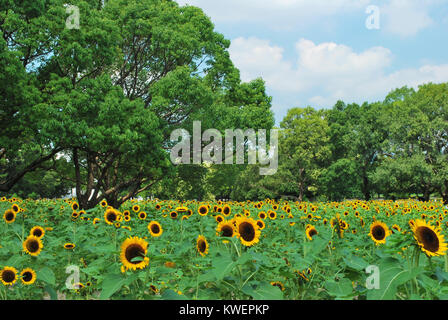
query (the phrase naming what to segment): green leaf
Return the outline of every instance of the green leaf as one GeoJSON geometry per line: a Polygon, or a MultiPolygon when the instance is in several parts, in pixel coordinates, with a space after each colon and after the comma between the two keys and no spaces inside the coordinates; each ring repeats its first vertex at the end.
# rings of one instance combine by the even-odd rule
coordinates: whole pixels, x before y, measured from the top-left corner
{"type": "Polygon", "coordinates": [[[312,265],[313,261],[310,257],[306,258],[304,258],[298,254],[295,254],[290,256],[290,261],[293,268],[299,271],[302,271],[308,268],[312,265]]]}
{"type": "Polygon", "coordinates": [[[24,256],[18,255],[14,255],[8,259],[5,264],[6,265],[19,265],[23,264],[23,263],[26,259],[26,257],[24,256]]]}
{"type": "Polygon", "coordinates": [[[162,266],[161,267],[157,267],[155,273],[158,274],[164,274],[173,273],[173,269],[162,266]]]}
{"type": "Polygon", "coordinates": [[[212,269],[214,274],[219,281],[223,279],[226,275],[232,271],[236,264],[229,255],[224,255],[226,256],[218,256],[213,260],[212,265],[213,269],[212,269]]]}
{"type": "Polygon", "coordinates": [[[327,280],[324,284],[325,289],[326,289],[331,296],[338,297],[346,297],[352,293],[353,292],[353,288],[352,283],[349,279],[345,278],[343,278],[338,281],[332,280],[327,280]]]}
{"type": "Polygon", "coordinates": [[[109,299],[113,294],[120,290],[123,285],[128,285],[134,281],[137,277],[139,273],[136,273],[126,278],[119,274],[111,274],[107,276],[106,277],[103,281],[101,294],[100,295],[100,299],[105,300],[105,299],[109,299]]]}
{"type": "Polygon", "coordinates": [[[242,289],[242,291],[256,300],[283,300],[283,294],[281,290],[276,286],[271,285],[269,282],[263,281],[265,282],[246,284],[242,289]]]}
{"type": "Polygon", "coordinates": [[[347,257],[343,257],[343,259],[345,263],[349,268],[359,271],[364,270],[368,265],[368,264],[363,258],[353,255],[351,255],[347,257]]]}
{"type": "Polygon", "coordinates": [[[251,253],[247,252],[241,255],[236,262],[239,265],[243,265],[247,263],[247,262],[251,262],[256,259],[254,259],[251,253]]]}
{"type": "Polygon", "coordinates": [[[55,276],[54,272],[49,268],[47,267],[45,267],[43,268],[37,272],[37,279],[39,279],[51,285],[51,286],[55,286],[56,285],[55,276]]]}
{"type": "Polygon", "coordinates": [[[318,235],[313,238],[313,240],[305,243],[304,248],[306,255],[310,255],[315,256],[319,254],[320,252],[326,248],[328,244],[328,240],[324,239],[318,235]]]}
{"type": "Polygon", "coordinates": [[[162,295],[161,293],[161,298],[164,300],[188,300],[186,296],[182,295],[180,295],[176,292],[170,289],[163,291],[162,295]]]}
{"type": "Polygon", "coordinates": [[[213,271],[209,271],[207,272],[202,274],[198,276],[198,280],[197,280],[199,284],[204,282],[208,282],[215,281],[216,279],[215,273],[213,271]]]}
{"type": "Polygon", "coordinates": [[[372,289],[368,291],[367,295],[367,299],[372,300],[390,300],[394,299],[398,286],[402,285],[413,278],[422,271],[421,267],[412,270],[406,270],[401,266],[401,262],[395,259],[386,258],[379,264],[380,288],[378,289],[372,289]]]}
{"type": "Polygon", "coordinates": [[[448,273],[444,271],[438,267],[436,269],[436,273],[435,273],[439,281],[448,281],[448,273]]]}
{"type": "Polygon", "coordinates": [[[140,262],[144,260],[144,257],[140,256],[137,256],[133,258],[132,257],[131,262],[140,262]]]}
{"type": "Polygon", "coordinates": [[[54,288],[48,285],[47,284],[44,288],[45,291],[50,295],[50,299],[53,300],[58,300],[58,296],[56,290],[55,292],[54,288]]]}

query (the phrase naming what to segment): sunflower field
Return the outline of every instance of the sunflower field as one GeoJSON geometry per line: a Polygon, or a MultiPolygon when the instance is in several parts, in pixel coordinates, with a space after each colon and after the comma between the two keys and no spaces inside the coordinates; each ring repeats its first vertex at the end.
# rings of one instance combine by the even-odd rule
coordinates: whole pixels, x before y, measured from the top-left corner
{"type": "Polygon", "coordinates": [[[7,299],[210,299],[265,299],[269,300],[366,299],[448,299],[448,272],[447,246],[444,233],[448,224],[448,210],[439,201],[419,202],[413,200],[393,201],[354,201],[317,203],[264,200],[259,202],[206,202],[167,200],[129,200],[116,210],[103,201],[93,209],[81,210],[75,199],[42,200],[25,200],[3,197],[0,202],[0,209],[3,215],[0,231],[0,299],[7,299]],[[372,279],[372,269],[378,270],[378,278],[372,279]]]}

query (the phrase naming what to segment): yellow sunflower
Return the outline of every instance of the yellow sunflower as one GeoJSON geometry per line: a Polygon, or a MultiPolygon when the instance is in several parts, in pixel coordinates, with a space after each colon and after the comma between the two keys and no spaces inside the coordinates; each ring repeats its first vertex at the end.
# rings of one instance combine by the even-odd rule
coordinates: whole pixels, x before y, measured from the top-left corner
{"type": "Polygon", "coordinates": [[[198,211],[199,215],[204,216],[206,216],[208,214],[209,210],[208,206],[204,205],[200,205],[202,206],[199,206],[198,211]]]}
{"type": "Polygon", "coordinates": [[[145,220],[147,216],[146,212],[142,211],[140,212],[139,212],[138,216],[140,220],[145,220]]]}
{"type": "Polygon", "coordinates": [[[175,219],[179,216],[178,215],[177,211],[171,211],[170,214],[170,218],[175,219]]]}
{"type": "Polygon", "coordinates": [[[5,222],[9,224],[14,222],[16,218],[16,213],[11,209],[7,209],[4,213],[3,218],[5,222]]]}
{"type": "Polygon", "coordinates": [[[395,224],[391,227],[392,231],[392,232],[397,233],[395,232],[400,233],[401,233],[401,229],[399,225],[395,224]]]}
{"type": "Polygon", "coordinates": [[[73,211],[77,211],[79,208],[79,204],[77,202],[73,202],[71,206],[71,207],[73,211]]]}
{"type": "Polygon", "coordinates": [[[69,250],[71,250],[75,248],[77,246],[73,243],[65,243],[64,245],[64,249],[69,250]]]}
{"type": "Polygon", "coordinates": [[[278,281],[274,281],[276,282],[270,282],[271,285],[274,286],[278,287],[282,292],[283,290],[284,292],[285,288],[282,282],[278,281]]]}
{"type": "Polygon", "coordinates": [[[231,212],[232,211],[230,206],[226,204],[226,205],[223,206],[222,210],[222,214],[227,217],[230,216],[231,212]]]}
{"type": "Polygon", "coordinates": [[[188,207],[182,206],[181,207],[177,207],[175,210],[180,213],[183,213],[188,211],[189,210],[188,207]]]}
{"type": "Polygon", "coordinates": [[[29,268],[24,268],[20,274],[21,280],[24,285],[30,285],[34,283],[36,281],[37,277],[36,273],[33,269],[29,268]]]}
{"type": "Polygon", "coordinates": [[[444,240],[444,237],[441,233],[441,229],[438,227],[434,227],[429,223],[423,220],[418,219],[414,220],[414,224],[412,228],[413,233],[415,239],[423,252],[428,256],[438,256],[445,255],[447,249],[447,244],[444,240]]]}
{"type": "Polygon", "coordinates": [[[224,220],[218,224],[216,230],[216,234],[217,236],[226,237],[233,237],[235,234],[235,228],[232,222],[224,220]]]}
{"type": "Polygon", "coordinates": [[[112,225],[117,221],[119,216],[119,212],[113,208],[112,207],[108,207],[105,212],[104,215],[105,222],[109,225],[112,225]]]}
{"type": "Polygon", "coordinates": [[[377,220],[372,223],[370,227],[370,231],[368,235],[370,236],[375,243],[377,245],[386,243],[386,239],[391,233],[391,232],[385,223],[382,222],[377,220]]]}
{"type": "Polygon", "coordinates": [[[34,226],[30,231],[30,235],[32,235],[37,237],[41,239],[43,238],[45,234],[45,230],[42,227],[38,226],[34,226]]]}
{"type": "Polygon", "coordinates": [[[197,250],[201,256],[204,256],[208,254],[209,245],[206,239],[203,235],[199,235],[196,242],[196,246],[197,250]]]}
{"type": "Polygon", "coordinates": [[[20,208],[17,204],[13,204],[11,208],[11,210],[15,213],[16,213],[20,212],[20,208]]]}
{"type": "Polygon", "coordinates": [[[0,271],[0,279],[5,286],[9,286],[14,284],[17,280],[17,271],[14,267],[10,267],[6,266],[0,271]]]}
{"type": "Polygon", "coordinates": [[[266,213],[267,212],[261,211],[258,213],[258,217],[263,220],[266,219],[267,216],[266,213]]]}
{"type": "Polygon", "coordinates": [[[23,249],[26,253],[31,255],[32,256],[38,256],[42,250],[43,246],[41,239],[35,236],[31,235],[29,235],[23,243],[23,249]]]}
{"type": "Polygon", "coordinates": [[[256,221],[251,218],[241,217],[236,220],[236,233],[242,244],[246,246],[251,246],[259,242],[259,238],[261,233],[256,221]]]}
{"type": "Polygon", "coordinates": [[[265,228],[265,223],[264,221],[260,219],[261,220],[257,220],[256,223],[261,231],[262,230],[265,228]]]}
{"type": "Polygon", "coordinates": [[[72,220],[76,220],[79,216],[79,213],[75,211],[73,211],[71,215],[72,220]]]}
{"type": "Polygon", "coordinates": [[[158,237],[162,235],[163,231],[163,229],[159,222],[155,221],[151,221],[148,225],[148,230],[153,237],[158,237]]]}
{"type": "Polygon", "coordinates": [[[318,233],[315,227],[311,225],[307,225],[306,230],[306,237],[311,241],[313,237],[314,236],[318,234],[318,233]]]}
{"type": "Polygon", "coordinates": [[[133,270],[140,269],[144,269],[149,263],[149,259],[150,258],[146,257],[148,244],[146,241],[141,238],[137,237],[130,237],[123,242],[121,246],[121,250],[120,259],[125,269],[129,269],[133,270]]]}

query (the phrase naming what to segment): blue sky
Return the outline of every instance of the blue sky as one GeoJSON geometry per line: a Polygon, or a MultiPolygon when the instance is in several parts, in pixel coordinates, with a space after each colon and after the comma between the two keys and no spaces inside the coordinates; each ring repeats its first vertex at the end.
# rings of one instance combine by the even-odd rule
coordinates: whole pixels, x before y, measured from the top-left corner
{"type": "Polygon", "coordinates": [[[406,85],[416,88],[421,84],[429,82],[448,82],[448,0],[252,0],[177,0],[182,5],[187,4],[201,7],[214,23],[216,30],[232,41],[229,51],[233,62],[240,69],[242,81],[249,81],[260,76],[265,80],[268,94],[273,97],[273,109],[278,123],[290,108],[312,106],[316,108],[331,108],[339,98],[347,103],[382,100],[392,89],[406,85]],[[378,8],[379,29],[368,29],[365,22],[373,12],[365,12],[370,5],[378,8]]]}

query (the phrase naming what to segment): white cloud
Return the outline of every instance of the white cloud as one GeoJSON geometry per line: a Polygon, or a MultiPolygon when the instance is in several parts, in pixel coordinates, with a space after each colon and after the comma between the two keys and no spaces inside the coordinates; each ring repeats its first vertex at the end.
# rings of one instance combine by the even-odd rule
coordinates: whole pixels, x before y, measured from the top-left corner
{"type": "Polygon", "coordinates": [[[312,21],[322,23],[322,18],[342,13],[351,12],[358,10],[363,10],[371,0],[264,0],[228,0],[224,1],[214,0],[177,0],[178,3],[182,5],[188,4],[202,8],[206,14],[210,16],[214,22],[218,22],[233,23],[237,22],[252,23],[259,23],[272,29],[290,29],[300,25],[305,25],[312,21]]]}
{"type": "Polygon", "coordinates": [[[301,105],[311,104],[316,107],[331,107],[339,99],[349,102],[358,102],[382,100],[390,90],[406,85],[416,87],[420,84],[428,82],[443,82],[448,81],[448,65],[424,65],[418,68],[404,69],[392,72],[386,72],[393,62],[394,56],[389,49],[382,47],[373,47],[358,53],[348,46],[331,42],[326,42],[318,44],[306,39],[299,40],[296,44],[296,61],[289,61],[284,57],[284,48],[271,44],[268,40],[253,38],[238,38],[233,41],[230,48],[230,55],[235,64],[241,71],[243,81],[248,81],[261,76],[266,82],[268,90],[277,94],[291,97],[291,107],[296,106],[299,100],[301,105]]]}
{"type": "Polygon", "coordinates": [[[286,60],[283,55],[284,49],[277,46],[270,45],[269,41],[260,39],[254,37],[245,39],[241,37],[232,41],[229,50],[230,55],[232,60],[240,70],[242,80],[246,82],[258,77],[262,77],[267,83],[270,88],[281,91],[293,91],[299,89],[296,83],[294,83],[297,78],[297,74],[292,63],[286,60]]]}
{"type": "Polygon", "coordinates": [[[379,2],[372,0],[228,0],[224,1],[214,0],[176,0],[181,5],[188,4],[202,8],[206,14],[210,16],[214,22],[231,24],[238,23],[244,23],[259,24],[272,30],[289,30],[312,25],[323,29],[328,18],[334,16],[343,21],[344,15],[354,13],[360,14],[360,18],[367,17],[365,10],[369,5],[379,5],[380,9],[381,27],[386,33],[402,36],[412,36],[435,23],[430,15],[430,10],[447,0],[390,0],[379,2]]]}
{"type": "Polygon", "coordinates": [[[438,1],[432,0],[391,0],[380,8],[381,12],[382,21],[384,21],[384,30],[388,33],[395,34],[401,36],[412,36],[416,34],[420,31],[434,24],[433,20],[430,16],[429,10],[433,4],[438,3],[438,1]]]}

